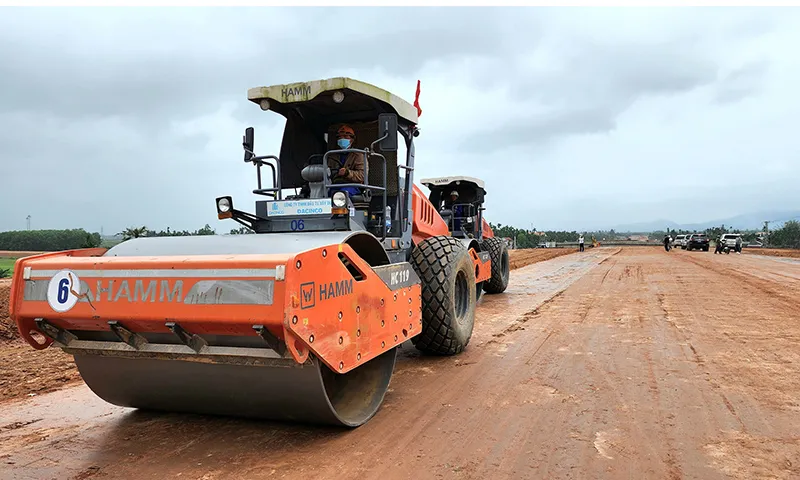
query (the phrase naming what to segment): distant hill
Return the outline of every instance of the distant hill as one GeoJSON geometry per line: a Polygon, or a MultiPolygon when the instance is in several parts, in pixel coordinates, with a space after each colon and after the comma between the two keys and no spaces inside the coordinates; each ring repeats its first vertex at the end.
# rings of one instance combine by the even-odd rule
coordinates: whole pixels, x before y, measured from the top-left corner
{"type": "Polygon", "coordinates": [[[653,221],[628,224],[612,227],[615,232],[624,233],[633,233],[659,231],[666,229],[666,228],[675,229],[681,228],[680,225],[673,221],[661,219],[653,221]]]}
{"type": "Polygon", "coordinates": [[[792,211],[768,211],[737,215],[729,218],[690,224],[679,224],[670,220],[657,220],[649,222],[644,222],[621,225],[612,228],[617,232],[623,233],[648,232],[663,230],[667,227],[671,229],[694,230],[698,231],[722,225],[735,229],[750,230],[763,228],[763,222],[767,220],[772,221],[779,221],[770,224],[770,228],[780,228],[783,222],[787,220],[796,219],[800,220],[800,210],[792,211]]]}

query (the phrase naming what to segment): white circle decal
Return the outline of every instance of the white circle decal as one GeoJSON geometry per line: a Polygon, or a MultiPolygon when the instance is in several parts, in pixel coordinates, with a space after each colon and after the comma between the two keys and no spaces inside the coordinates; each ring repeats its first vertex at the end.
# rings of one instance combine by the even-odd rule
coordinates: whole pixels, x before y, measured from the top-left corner
{"type": "Polygon", "coordinates": [[[57,312],[62,313],[68,311],[77,303],[78,299],[77,294],[80,290],[80,281],[76,274],[69,270],[63,270],[56,273],[51,279],[48,286],[47,295],[47,300],[52,309],[57,312]]]}

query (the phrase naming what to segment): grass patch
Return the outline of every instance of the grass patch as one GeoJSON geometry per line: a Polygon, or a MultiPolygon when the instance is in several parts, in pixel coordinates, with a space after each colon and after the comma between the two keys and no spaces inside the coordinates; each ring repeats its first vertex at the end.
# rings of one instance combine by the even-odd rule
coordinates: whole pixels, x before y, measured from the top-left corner
{"type": "Polygon", "coordinates": [[[13,272],[13,268],[16,261],[16,259],[12,258],[0,257],[0,271],[9,270],[8,279],[13,272]]]}

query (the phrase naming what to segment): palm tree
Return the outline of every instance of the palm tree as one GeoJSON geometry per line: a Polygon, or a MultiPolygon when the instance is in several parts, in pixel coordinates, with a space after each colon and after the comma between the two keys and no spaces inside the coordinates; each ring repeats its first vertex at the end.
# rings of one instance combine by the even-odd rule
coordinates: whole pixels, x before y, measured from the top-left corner
{"type": "Polygon", "coordinates": [[[117,234],[123,237],[122,242],[133,238],[137,238],[146,236],[148,232],[147,226],[143,226],[138,228],[134,227],[129,227],[117,234]]]}

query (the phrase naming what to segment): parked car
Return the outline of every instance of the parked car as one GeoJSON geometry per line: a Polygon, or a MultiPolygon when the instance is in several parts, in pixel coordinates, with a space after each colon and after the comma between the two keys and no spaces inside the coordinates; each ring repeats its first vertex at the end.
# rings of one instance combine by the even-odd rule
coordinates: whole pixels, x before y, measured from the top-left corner
{"type": "Polygon", "coordinates": [[[686,242],[686,249],[690,251],[697,249],[701,249],[704,251],[709,251],[710,240],[705,233],[697,233],[690,235],[686,242]]]}
{"type": "Polygon", "coordinates": [[[686,244],[686,237],[688,237],[684,234],[678,234],[680,235],[676,235],[675,239],[673,241],[673,247],[676,248],[678,247],[685,248],[686,244]]]}
{"type": "Polygon", "coordinates": [[[722,235],[721,240],[724,246],[734,249],[736,244],[736,239],[742,236],[739,234],[731,233],[727,233],[722,235]]]}

